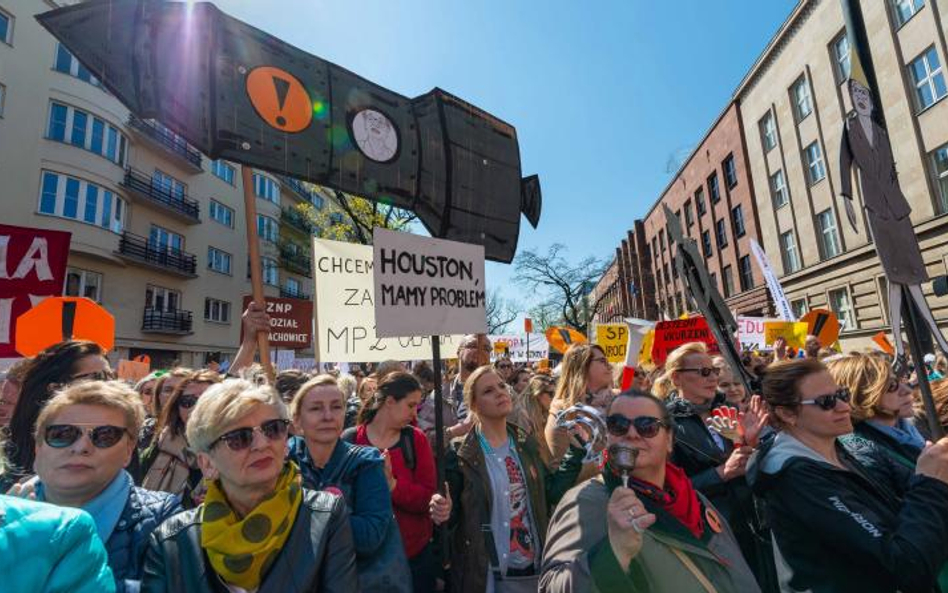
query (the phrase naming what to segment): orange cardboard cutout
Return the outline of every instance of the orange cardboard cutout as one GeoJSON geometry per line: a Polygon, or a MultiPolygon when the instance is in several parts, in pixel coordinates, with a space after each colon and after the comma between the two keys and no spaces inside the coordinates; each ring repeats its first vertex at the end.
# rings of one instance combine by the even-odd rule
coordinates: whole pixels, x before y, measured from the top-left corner
{"type": "Polygon", "coordinates": [[[16,351],[23,356],[32,357],[52,345],[65,340],[87,340],[97,343],[107,352],[114,348],[115,327],[114,318],[108,311],[90,299],[81,297],[49,297],[20,316],[17,321],[16,351]]]}
{"type": "Polygon", "coordinates": [[[801,318],[799,322],[804,322],[808,324],[808,334],[816,336],[819,340],[822,348],[831,347],[838,339],[840,331],[840,325],[836,314],[826,309],[813,309],[801,318]]]}
{"type": "Polygon", "coordinates": [[[550,347],[563,355],[571,344],[584,343],[587,341],[585,336],[580,332],[572,328],[554,326],[549,328],[545,333],[550,347]]]}
{"type": "Polygon", "coordinates": [[[278,130],[291,133],[299,132],[307,128],[312,120],[314,107],[306,90],[298,79],[284,70],[269,66],[260,66],[252,70],[246,78],[246,91],[257,114],[269,125],[278,130]]]}

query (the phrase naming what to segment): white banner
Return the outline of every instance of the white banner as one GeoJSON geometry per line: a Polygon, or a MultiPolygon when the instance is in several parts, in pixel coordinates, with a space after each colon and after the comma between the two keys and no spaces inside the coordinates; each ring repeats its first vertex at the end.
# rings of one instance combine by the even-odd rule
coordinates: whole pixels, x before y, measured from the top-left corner
{"type": "Polygon", "coordinates": [[[765,344],[765,323],[769,321],[774,321],[772,319],[753,317],[737,317],[738,327],[739,350],[743,352],[769,349],[765,344]]]}
{"type": "MultiPolygon", "coordinates": [[[[386,360],[431,360],[430,337],[379,338],[375,333],[374,278],[371,246],[319,239],[313,239],[316,331],[315,336],[316,360],[332,362],[380,362],[386,360]]],[[[441,336],[441,352],[443,358],[455,358],[461,336],[441,336]]]]}
{"type": "Polygon", "coordinates": [[[752,238],[750,242],[752,251],[761,269],[772,298],[775,304],[776,311],[779,318],[786,321],[796,321],[796,320],[789,302],[776,275],[770,265],[766,254],[759,244],[752,238]]]}
{"type": "MultiPolygon", "coordinates": [[[[528,360],[527,355],[527,334],[493,334],[488,336],[492,344],[504,343],[508,345],[509,357],[513,362],[525,362],[528,360]]],[[[549,357],[549,345],[544,334],[538,333],[531,333],[529,336],[529,360],[533,362],[549,357]]],[[[500,355],[497,351],[492,350],[491,357],[491,362],[495,362],[500,355]]]]}
{"type": "Polygon", "coordinates": [[[484,254],[484,246],[443,240],[376,228],[373,235],[376,334],[387,337],[408,336],[427,336],[449,333],[487,333],[485,305],[486,296],[484,254]]]}

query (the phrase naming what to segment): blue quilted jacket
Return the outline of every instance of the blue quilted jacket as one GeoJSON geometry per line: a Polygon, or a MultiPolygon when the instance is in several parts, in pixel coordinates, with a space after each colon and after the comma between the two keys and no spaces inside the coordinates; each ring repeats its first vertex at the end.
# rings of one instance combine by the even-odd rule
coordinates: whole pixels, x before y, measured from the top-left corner
{"type": "Polygon", "coordinates": [[[144,558],[150,535],[164,520],[182,511],[179,497],[167,493],[148,490],[138,487],[133,487],[121,516],[106,544],[108,555],[108,563],[114,575],[117,593],[138,593],[144,566],[144,558]]]}

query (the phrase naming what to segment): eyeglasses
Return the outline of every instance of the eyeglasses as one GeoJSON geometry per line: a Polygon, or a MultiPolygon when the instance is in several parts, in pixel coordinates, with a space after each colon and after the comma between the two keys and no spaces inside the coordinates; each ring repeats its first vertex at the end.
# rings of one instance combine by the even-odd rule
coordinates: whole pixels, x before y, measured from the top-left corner
{"type": "Polygon", "coordinates": [[[189,409],[195,406],[198,400],[198,397],[193,395],[181,395],[178,400],[178,406],[185,409],[189,409]]]}
{"type": "Polygon", "coordinates": [[[619,437],[627,434],[630,426],[634,426],[637,434],[644,438],[653,438],[658,435],[661,428],[667,428],[668,424],[659,418],[647,416],[641,416],[631,419],[621,414],[612,414],[606,417],[606,426],[608,431],[611,435],[619,437]]]}
{"type": "Polygon", "coordinates": [[[106,381],[114,379],[113,373],[109,371],[96,371],[72,376],[70,381],[106,381]]]}
{"type": "Polygon", "coordinates": [[[210,444],[211,449],[221,442],[225,442],[230,450],[235,451],[240,451],[249,448],[252,444],[255,432],[259,432],[270,441],[286,438],[288,430],[289,421],[284,419],[273,419],[263,423],[258,427],[246,427],[233,430],[222,435],[210,444]]]}
{"type": "Polygon", "coordinates": [[[700,376],[706,378],[712,375],[719,376],[721,372],[721,369],[717,367],[703,367],[701,368],[687,368],[675,369],[679,372],[696,372],[700,374],[700,376]]]}
{"type": "Polygon", "coordinates": [[[828,411],[834,409],[837,401],[849,403],[851,399],[851,394],[848,388],[843,387],[839,389],[834,393],[815,397],[811,399],[803,400],[799,404],[806,405],[815,405],[823,410],[828,411]]]}
{"type": "Polygon", "coordinates": [[[65,448],[76,442],[83,434],[87,434],[95,448],[106,449],[115,446],[128,431],[125,427],[106,425],[83,428],[84,425],[59,424],[48,426],[45,431],[44,439],[47,445],[54,448],[65,448]]]}

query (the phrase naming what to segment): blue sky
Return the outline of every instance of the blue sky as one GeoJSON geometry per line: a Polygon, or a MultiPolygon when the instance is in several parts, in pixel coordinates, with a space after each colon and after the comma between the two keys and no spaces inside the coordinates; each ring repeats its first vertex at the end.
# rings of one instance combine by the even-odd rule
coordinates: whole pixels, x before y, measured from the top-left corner
{"type": "MultiPolygon", "coordinates": [[[[589,255],[610,256],[633,221],[648,210],[674,173],[667,170],[670,156],[684,157],[726,105],[739,81],[795,6],[797,0],[637,0],[588,2],[497,0],[401,0],[386,2],[378,0],[219,0],[215,3],[227,12],[316,55],[323,57],[404,95],[417,96],[438,85],[513,124],[518,130],[524,175],[539,173],[543,191],[543,214],[537,231],[522,219],[519,248],[545,248],[555,242],[564,242],[575,261],[589,255]]],[[[488,285],[501,287],[505,295],[526,302],[532,299],[511,283],[512,266],[488,263],[488,285]]]]}

